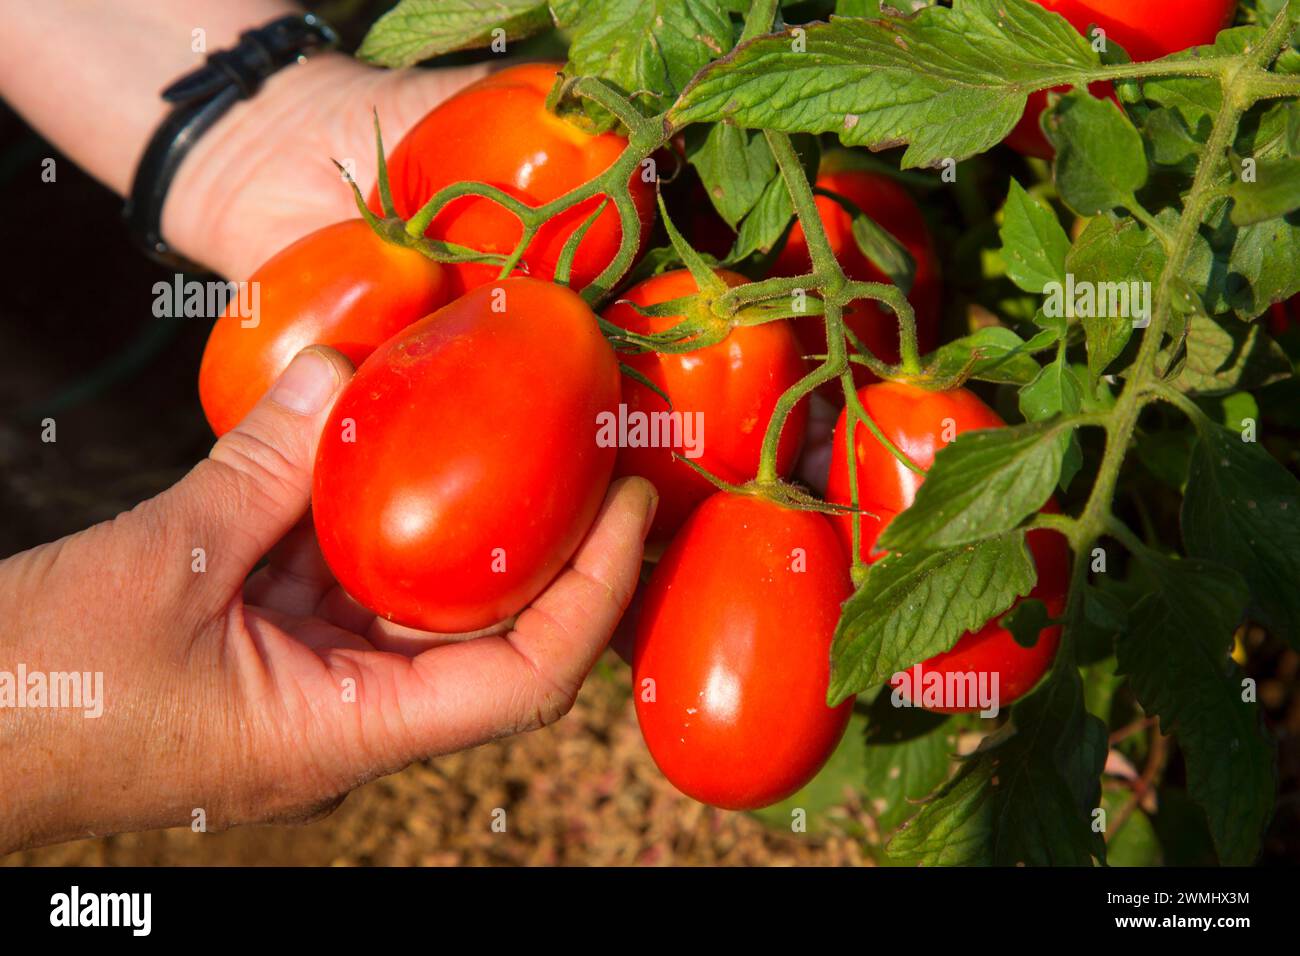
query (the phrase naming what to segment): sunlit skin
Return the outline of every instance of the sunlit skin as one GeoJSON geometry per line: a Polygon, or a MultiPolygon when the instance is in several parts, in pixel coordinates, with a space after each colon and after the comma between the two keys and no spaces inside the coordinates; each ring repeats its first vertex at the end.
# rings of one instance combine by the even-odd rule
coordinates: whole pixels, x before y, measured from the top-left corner
{"type": "MultiPolygon", "coordinates": [[[[739,484],[756,477],[765,429],[780,396],[806,373],[796,337],[786,320],[733,328],[720,343],[692,352],[673,354],[646,353],[622,355],[620,360],[646,377],[672,400],[672,412],[699,417],[703,425],[703,454],[692,461],[727,481],[739,484]]],[[[615,474],[639,475],[653,482],[661,497],[651,540],[664,544],[693,508],[716,490],[709,481],[673,455],[687,452],[684,446],[673,449],[661,447],[625,447],[620,449],[615,474]]],[[[642,317],[633,306],[643,307],[697,293],[698,287],[689,271],[679,270],[651,278],[627,291],[603,313],[611,323],[643,335],[667,330],[683,321],[683,316],[642,317]]],[[[801,401],[788,416],[777,451],[777,471],[787,476],[801,447],[808,405],[801,401]]],[[[622,378],[622,400],[630,411],[650,415],[670,411],[662,397],[626,374],[622,378]]],[[[717,273],[729,287],[749,281],[737,273],[721,270],[717,273]]]]}
{"type": "Polygon", "coordinates": [[[653,491],[637,478],[612,486],[588,535],[543,593],[508,627],[473,639],[412,631],[376,616],[348,596],[323,561],[308,511],[312,464],[327,415],[352,370],[341,354],[313,347],[295,360],[279,385],[178,484],[112,520],[0,562],[0,609],[9,626],[0,633],[0,651],[32,669],[104,672],[103,717],[87,720],[76,710],[0,708],[0,762],[13,785],[0,790],[0,852],[98,834],[192,824],[197,806],[209,831],[254,821],[305,821],[322,816],[353,788],[411,762],[549,723],[566,712],[630,600],[640,568],[640,540],[653,515],[653,491]],[[195,547],[203,550],[202,571],[196,570],[195,547]]]}
{"type": "Polygon", "coordinates": [[[597,444],[597,414],[617,406],[618,363],[587,305],[569,288],[528,278],[513,278],[474,290],[382,346],[361,368],[339,401],[322,439],[314,476],[313,513],[324,557],[350,596],[386,619],[430,631],[468,631],[492,625],[520,610],[556,575],[588,530],[609,481],[617,449],[597,444]]]}
{"type": "Polygon", "coordinates": [[[687,520],[657,566],[643,597],[633,656],[633,682],[638,720],[652,757],[668,779],[692,798],[726,809],[747,809],[769,805],[795,792],[816,774],[841,738],[851,712],[851,699],[833,709],[826,705],[830,645],[841,606],[851,593],[847,559],[828,521],[818,513],[786,509],[761,498],[719,492],[703,502],[687,520]]]}
{"type": "MultiPolygon", "coordinates": [[[[244,823],[318,819],[358,785],[406,764],[539,726],[563,715],[622,614],[636,584],[655,497],[647,482],[630,478],[611,487],[590,531],[552,582],[507,629],[469,642],[402,629],[361,608],[342,591],[322,560],[308,514],[315,446],[334,399],[353,371],[337,352],[312,349],[290,366],[291,389],[261,400],[184,479],[115,519],[0,561],[0,657],[39,670],[99,671],[105,674],[104,716],[91,720],[72,710],[0,707],[0,853],[87,836],[192,824],[202,807],[209,832],[244,823]],[[206,571],[194,571],[194,548],[204,548],[206,571]]],[[[174,249],[230,279],[245,279],[290,242],[356,214],[352,195],[331,160],[352,161],[360,183],[375,180],[373,109],[393,141],[486,66],[376,70],[343,53],[322,53],[270,76],[256,96],[237,104],[198,140],[178,171],[163,211],[162,232],[174,249]]],[[[119,0],[112,4],[46,0],[10,8],[0,38],[0,93],[62,155],[120,194],[128,188],[147,139],[170,108],[157,92],[248,29],[296,9],[280,0],[119,0]],[[197,23],[205,28],[206,50],[193,43],[197,23]]],[[[149,297],[148,287],[111,293],[149,297]]]]}
{"type": "Polygon", "coordinates": [[[248,279],[257,286],[259,308],[253,325],[233,308],[217,320],[208,339],[199,373],[199,392],[205,414],[216,435],[222,435],[246,415],[299,351],[312,343],[334,347],[358,366],[373,350],[405,326],[441,307],[449,297],[449,281],[443,267],[416,251],[383,241],[362,219],[350,219],[311,233],[274,256],[248,279]]]}
{"type": "MultiPolygon", "coordinates": [[[[1006,426],[999,416],[966,388],[934,393],[911,385],[890,382],[868,385],[857,392],[865,409],[884,434],[916,465],[928,471],[937,452],[962,432],[1006,426]]],[[[1007,705],[1031,689],[1051,665],[1059,640],[1059,627],[1044,628],[1033,648],[1024,648],[994,618],[978,631],[965,634],[950,650],[922,662],[921,673],[984,672],[998,675],[999,706],[1007,705]]],[[[874,543],[892,519],[911,504],[924,478],[899,461],[873,436],[865,424],[858,424],[855,440],[859,506],[866,513],[859,516],[843,515],[832,519],[846,552],[851,554],[853,521],[861,521],[860,553],[864,561],[873,562],[885,555],[874,543]]],[[[1069,553],[1064,538],[1054,531],[1036,530],[1026,535],[1037,571],[1037,581],[1029,596],[1043,601],[1052,617],[1062,614],[1069,581],[1069,553]]],[[[847,415],[841,414],[833,437],[831,465],[826,497],[831,502],[851,503],[846,453],[847,415]]],[[[979,706],[930,708],[948,713],[980,710],[979,706]]],[[[1043,511],[1059,510],[1050,500],[1043,511]]]]}
{"type": "MultiPolygon", "coordinates": [[[[1190,47],[1212,43],[1217,33],[1231,22],[1236,7],[1234,0],[1060,0],[1032,0],[1037,4],[1062,16],[1081,33],[1087,35],[1090,27],[1094,25],[1104,30],[1108,40],[1120,44],[1134,62],[1154,60],[1190,47]]],[[[1055,152],[1040,127],[1040,116],[1047,104],[1046,90],[1030,93],[1024,114],[1004,142],[1027,155],[1049,160],[1055,152]]],[[[1090,92],[1095,96],[1113,96],[1111,83],[1090,84],[1090,92]]]]}
{"type": "MultiPolygon", "coordinates": [[[[609,169],[627,143],[618,133],[591,134],[546,110],[546,99],[563,64],[537,63],[509,67],[480,80],[439,105],[412,129],[387,158],[395,208],[404,219],[412,215],[442,188],[460,181],[486,182],[535,207],[559,197],[609,169]]],[[[469,196],[451,202],[433,221],[425,234],[481,251],[509,255],[522,232],[517,217],[488,198],[469,196]]],[[[519,264],[518,273],[543,278],[552,278],[565,241],[601,203],[595,196],[548,221],[533,239],[519,264]]],[[[622,230],[612,202],[590,227],[579,246],[572,270],[572,284],[579,288],[591,282],[615,256],[622,230]]],[[[462,263],[448,266],[457,293],[493,280],[500,268],[482,264],[462,263]]],[[[638,174],[628,184],[644,228],[653,220],[654,188],[638,174]]],[[[372,192],[370,206],[379,211],[378,192],[372,192]]]]}

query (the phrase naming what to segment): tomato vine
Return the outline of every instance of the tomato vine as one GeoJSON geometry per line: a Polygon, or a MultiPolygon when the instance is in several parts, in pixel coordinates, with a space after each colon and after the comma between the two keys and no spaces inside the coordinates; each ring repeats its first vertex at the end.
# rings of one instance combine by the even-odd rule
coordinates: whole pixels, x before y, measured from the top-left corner
{"type": "MultiPolygon", "coordinates": [[[[1099,56],[1086,39],[1055,32],[1054,16],[1024,0],[958,0],[950,7],[927,6],[912,17],[842,18],[804,28],[785,25],[779,0],[753,0],[732,48],[689,51],[700,63],[687,81],[665,80],[647,92],[580,70],[556,83],[551,106],[620,127],[628,144],[607,171],[550,202],[532,207],[494,185],[465,182],[440,189],[403,227],[406,241],[445,261],[475,252],[423,245],[426,228],[448,203],[467,195],[489,198],[517,217],[523,229],[514,252],[499,263],[507,276],[546,221],[597,196],[615,205],[623,232],[617,255],[581,294],[593,307],[608,301],[631,271],[644,238],[627,184],[689,127],[708,124],[759,131],[789,204],[778,247],[797,221],[812,264],[802,275],[761,278],[729,288],[707,286],[711,266],[683,240],[662,209],[676,257],[698,278],[701,294],[648,307],[646,314],[687,317],[667,333],[639,336],[605,324],[604,330],[618,348],[680,353],[712,345],[730,328],[819,314],[825,330],[825,355],[780,397],[765,430],[758,472],[748,485],[716,484],[800,509],[844,511],[781,479],[776,462],[783,429],[793,409],[827,383],[839,382],[846,408],[850,511],[860,511],[854,447],[860,423],[909,471],[922,469],[887,437],[859,398],[852,366],[863,365],[879,378],[937,390],[953,389],[1011,356],[1030,357],[1034,370],[1013,383],[1023,385],[1052,368],[1083,391],[1067,357],[1072,345],[1086,348],[1088,392],[1105,379],[1124,382],[1111,404],[1062,401],[1047,417],[1006,428],[980,465],[1002,483],[972,492],[965,526],[943,510],[935,489],[974,471],[972,443],[957,443],[940,453],[914,505],[880,540],[901,553],[983,548],[1003,534],[1048,528],[1065,536],[1073,554],[1062,641],[1049,677],[1012,712],[1013,740],[1003,736],[958,772],[897,838],[901,856],[946,860],[944,838],[976,801],[996,800],[1001,819],[1018,817],[1015,787],[1035,761],[1081,806],[1096,807],[1097,721],[1082,704],[1079,641],[1103,600],[1089,578],[1100,542],[1113,539],[1171,593],[1219,586],[1234,600],[1246,578],[1259,606],[1261,572],[1240,560],[1212,568],[1198,548],[1176,563],[1133,531],[1116,510],[1116,491],[1148,408],[1167,405],[1188,417],[1206,458],[1221,429],[1178,382],[1198,323],[1232,312],[1253,320],[1268,304],[1300,291],[1300,268],[1278,277],[1259,265],[1250,295],[1214,287],[1206,247],[1221,239],[1228,204],[1263,203],[1266,222],[1300,209],[1300,196],[1260,197],[1241,190],[1235,163],[1244,120],[1272,101],[1300,99],[1299,4],[1278,2],[1265,22],[1224,32],[1216,45],[1147,62],[1099,56]],[[995,354],[977,335],[922,356],[915,310],[897,284],[850,279],[833,251],[816,204],[817,193],[791,136],[836,133],[846,145],[905,146],[901,166],[953,166],[996,145],[1020,115],[1027,92],[1075,87],[1053,105],[1048,131],[1058,152],[1051,195],[1091,224],[1073,241],[1041,203],[1014,183],[1003,215],[1057,253],[1037,251],[1039,272],[1151,276],[1150,320],[1127,353],[1133,328],[1087,316],[1050,320],[1038,310],[1034,335],[995,354]],[[1193,80],[1215,83],[1218,103],[1204,109],[1208,134],[1186,120],[1175,143],[1194,161],[1160,162],[1186,179],[1146,204],[1150,142],[1160,130],[1129,120],[1121,105],[1140,113],[1148,85],[1193,80]],[[1062,460],[1082,429],[1098,430],[1102,441],[1091,484],[1076,515],[1039,512],[1062,475],[1062,460]],[[899,361],[893,365],[873,353],[845,324],[846,305],[864,299],[883,305],[898,321],[899,361]],[[809,48],[821,52],[820,69],[843,73],[820,87],[805,74],[809,48]],[[1116,83],[1120,98],[1112,104],[1081,92],[1099,81],[1116,83]],[[905,110],[896,103],[899,76],[924,86],[905,110]],[[1060,764],[1064,752],[1095,771],[1092,784],[1060,764]],[[1001,486],[1020,489],[1015,500],[996,500],[1001,486]],[[1104,147],[1112,165],[1098,173],[1095,161],[1104,147]],[[1051,56],[1021,52],[1040,43],[1051,56]]],[[[1117,657],[1152,712],[1198,745],[1187,704],[1147,674],[1132,620],[1158,625],[1172,598],[1158,588],[1135,604],[1117,657]]],[[[1104,855],[1082,820],[1069,838],[1051,847],[1009,840],[982,860],[1083,862],[1104,855]]],[[[1234,809],[1220,805],[1208,812],[1222,860],[1250,859],[1266,817],[1254,806],[1246,836],[1227,820],[1234,809]]],[[[861,558],[861,522],[853,521],[853,578],[861,596],[880,572],[861,558]]],[[[1233,716],[1244,756],[1258,772],[1251,717],[1233,716]]],[[[871,688],[832,678],[832,704],[871,688]]],[[[1007,269],[1012,281],[1025,292],[1044,294],[1045,281],[1007,269]]],[[[1294,493],[1277,477],[1264,477],[1284,509],[1294,493]]],[[[556,19],[582,32],[582,18],[555,4],[556,19]]],[[[1194,755],[1192,775],[1204,774],[1204,751],[1194,755]]],[[[1269,621],[1294,638],[1296,621],[1269,621]]],[[[853,629],[851,598],[839,631],[853,629]]],[[[964,185],[957,202],[980,204],[964,185]]]]}

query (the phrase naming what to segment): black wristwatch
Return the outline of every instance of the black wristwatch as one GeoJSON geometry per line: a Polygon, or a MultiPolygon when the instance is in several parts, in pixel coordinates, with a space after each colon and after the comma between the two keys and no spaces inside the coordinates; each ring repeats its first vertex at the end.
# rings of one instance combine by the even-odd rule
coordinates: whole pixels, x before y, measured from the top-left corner
{"type": "Polygon", "coordinates": [[[161,236],[161,217],[166,196],[176,172],[192,146],[236,101],[253,97],[267,78],[286,65],[304,60],[310,54],[337,46],[337,35],[329,26],[312,14],[286,16],[241,34],[237,46],[210,54],[205,65],[173,82],[160,95],[175,108],[154,133],[140,161],[122,214],[130,233],[146,254],[156,261],[182,271],[205,271],[172,251],[161,236]]]}

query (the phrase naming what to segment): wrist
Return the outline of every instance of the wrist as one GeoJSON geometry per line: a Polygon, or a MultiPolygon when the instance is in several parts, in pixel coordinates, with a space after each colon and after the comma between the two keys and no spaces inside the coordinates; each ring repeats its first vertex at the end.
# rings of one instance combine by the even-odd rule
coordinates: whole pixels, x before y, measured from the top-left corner
{"type": "Polygon", "coordinates": [[[343,54],[328,51],[276,72],[254,98],[238,103],[201,138],[179,168],[163,210],[162,235],[175,250],[230,279],[243,280],[281,248],[314,230],[357,215],[353,194],[335,166],[335,160],[349,168],[364,191],[377,177],[372,110],[378,109],[386,145],[391,147],[435,104],[490,69],[485,65],[437,70],[384,70],[368,67],[343,54]]]}
{"type": "Polygon", "coordinates": [[[182,254],[231,279],[245,279],[266,257],[250,256],[250,250],[258,247],[262,231],[279,216],[300,217],[301,183],[293,181],[289,155],[299,156],[312,167],[315,198],[320,206],[321,226],[355,214],[355,207],[331,160],[345,161],[356,157],[313,155],[316,137],[311,131],[315,124],[337,122],[328,109],[341,89],[351,88],[372,71],[342,54],[326,52],[276,72],[255,96],[232,107],[196,144],[178,170],[163,208],[162,231],[168,242],[182,254]]]}

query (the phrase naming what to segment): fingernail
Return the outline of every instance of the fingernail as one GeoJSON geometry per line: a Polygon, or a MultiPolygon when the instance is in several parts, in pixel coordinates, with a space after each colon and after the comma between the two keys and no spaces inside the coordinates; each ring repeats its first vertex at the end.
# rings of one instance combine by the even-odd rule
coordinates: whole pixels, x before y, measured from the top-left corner
{"type": "Polygon", "coordinates": [[[270,391],[270,397],[273,402],[300,415],[313,415],[323,408],[339,386],[339,377],[332,363],[318,351],[308,348],[298,353],[270,391]]]}
{"type": "Polygon", "coordinates": [[[659,501],[659,495],[653,492],[649,500],[646,511],[643,526],[643,539],[647,536],[653,523],[659,501]]]}

